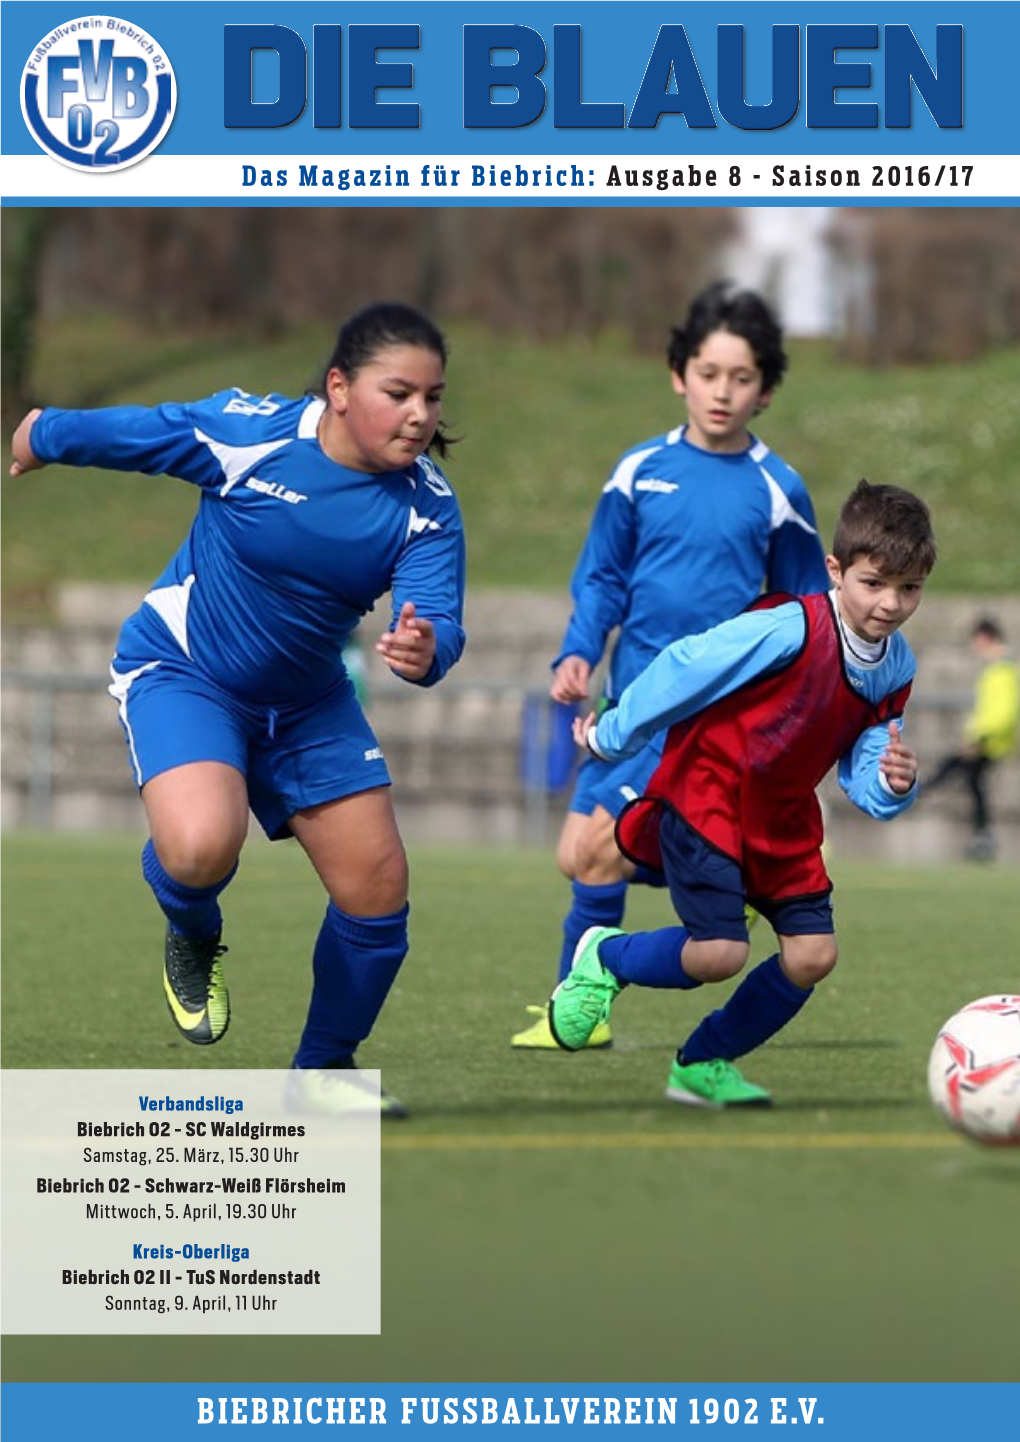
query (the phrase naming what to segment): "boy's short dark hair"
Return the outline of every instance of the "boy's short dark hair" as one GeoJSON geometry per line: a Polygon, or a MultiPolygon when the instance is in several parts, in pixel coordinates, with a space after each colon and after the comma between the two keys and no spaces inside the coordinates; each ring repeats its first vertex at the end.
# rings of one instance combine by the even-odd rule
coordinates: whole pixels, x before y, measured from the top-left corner
{"type": "Polygon", "coordinates": [[[893,485],[873,485],[862,479],[844,503],[838,519],[833,545],[833,555],[845,571],[859,557],[866,557],[880,563],[890,574],[927,576],[934,567],[937,553],[929,509],[924,501],[909,491],[893,485]]]}
{"type": "Polygon", "coordinates": [[[770,391],[779,384],[788,365],[781,326],[763,298],[754,291],[738,289],[732,282],[723,280],[712,284],[694,298],[683,326],[672,329],[667,354],[671,369],[682,378],[688,361],[696,355],[706,338],[715,331],[726,331],[745,339],[754,354],[763,377],[763,390],[770,391]]]}

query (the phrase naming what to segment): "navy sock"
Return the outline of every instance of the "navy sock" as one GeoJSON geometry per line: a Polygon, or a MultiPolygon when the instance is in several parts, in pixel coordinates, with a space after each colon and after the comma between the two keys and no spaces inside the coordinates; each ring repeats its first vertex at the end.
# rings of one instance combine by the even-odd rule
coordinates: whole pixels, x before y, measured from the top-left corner
{"type": "Polygon", "coordinates": [[[599,956],[605,968],[621,982],[662,989],[692,989],[703,984],[687,975],[682,966],[681,951],[690,934],[682,926],[607,938],[599,947],[599,956]]]}
{"type": "Polygon", "coordinates": [[[142,851],[142,873],[152,890],[159,905],[174,931],[192,939],[204,939],[218,934],[222,924],[222,916],[217,898],[237,873],[237,865],[220,881],[208,887],[198,888],[188,886],[172,878],[161,865],[151,838],[142,851]]]}
{"type": "Polygon", "coordinates": [[[559,965],[558,979],[562,981],[569,972],[577,944],[584,932],[594,926],[619,926],[624,914],[627,886],[626,881],[594,886],[574,880],[572,884],[573,904],[563,921],[563,940],[559,965]]]}
{"type": "Polygon", "coordinates": [[[773,955],[750,972],[720,1009],[705,1018],[682,1046],[679,1055],[685,1065],[719,1058],[732,1060],[756,1049],[791,1021],[812,994],[813,988],[805,990],[793,985],[780,968],[778,955],[773,955]]]}
{"type": "Polygon", "coordinates": [[[306,1024],[293,1063],[299,1067],[321,1067],[351,1059],[358,1045],[370,1034],[408,950],[408,906],[393,914],[368,919],[351,916],[342,911],[330,901],[313,953],[313,987],[306,1024]]]}

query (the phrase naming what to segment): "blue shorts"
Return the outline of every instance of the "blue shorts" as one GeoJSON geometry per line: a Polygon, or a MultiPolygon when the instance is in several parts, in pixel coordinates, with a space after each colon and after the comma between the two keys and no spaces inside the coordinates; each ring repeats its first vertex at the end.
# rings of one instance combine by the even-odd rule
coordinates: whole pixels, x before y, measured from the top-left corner
{"type": "Polygon", "coordinates": [[[602,806],[615,820],[627,803],[643,793],[662,756],[662,740],[660,739],[633,756],[621,761],[608,763],[591,756],[582,761],[569,806],[571,812],[590,816],[597,806],[602,806]]]}
{"type": "MultiPolygon", "coordinates": [[[[745,941],[749,939],[745,910],[748,901],[739,864],[709,844],[677,814],[665,809],[661,817],[659,837],[666,878],[673,905],[694,940],[728,940],[745,941]]],[[[834,930],[831,892],[779,900],[751,897],[750,904],[766,919],[778,936],[833,934],[834,930]]]]}
{"type": "Polygon", "coordinates": [[[390,777],[377,740],[357,700],[353,682],[344,674],[325,694],[311,703],[274,709],[241,702],[214,684],[182,655],[180,659],[168,658],[139,663],[117,656],[111,666],[110,694],[117,700],[131,764],[139,788],[160,773],[192,762],[215,761],[231,765],[246,778],[250,808],[271,840],[289,836],[289,818],[299,811],[390,783],[390,777]]]}

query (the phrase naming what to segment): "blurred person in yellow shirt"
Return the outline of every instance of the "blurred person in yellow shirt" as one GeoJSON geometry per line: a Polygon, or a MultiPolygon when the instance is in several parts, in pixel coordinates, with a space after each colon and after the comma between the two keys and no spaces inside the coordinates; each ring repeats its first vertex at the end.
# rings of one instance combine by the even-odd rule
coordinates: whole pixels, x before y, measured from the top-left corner
{"type": "Polygon", "coordinates": [[[962,749],[942,761],[925,788],[929,792],[954,776],[963,777],[969,789],[972,803],[972,834],[965,853],[970,860],[992,860],[996,849],[988,797],[989,774],[994,765],[1015,752],[1020,732],[1020,669],[1010,654],[1002,628],[996,620],[986,616],[976,622],[970,633],[970,644],[983,664],[975,688],[973,705],[964,725],[962,749]]]}

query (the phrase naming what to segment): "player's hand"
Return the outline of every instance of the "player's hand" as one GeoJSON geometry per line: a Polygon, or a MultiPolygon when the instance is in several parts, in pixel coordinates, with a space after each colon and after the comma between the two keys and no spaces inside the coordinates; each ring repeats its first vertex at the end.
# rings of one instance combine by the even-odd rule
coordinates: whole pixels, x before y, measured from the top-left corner
{"type": "Polygon", "coordinates": [[[11,447],[13,458],[9,471],[10,477],[16,477],[28,471],[39,468],[43,466],[32,450],[30,442],[31,431],[36,420],[42,413],[40,408],[35,408],[27,413],[14,432],[11,447]]]}
{"type": "Polygon", "coordinates": [[[588,735],[592,728],[597,725],[598,717],[597,712],[593,712],[584,717],[575,717],[572,726],[572,734],[576,744],[589,754],[593,754],[588,745],[588,735]]]}
{"type": "Polygon", "coordinates": [[[423,679],[432,667],[436,652],[436,638],[433,623],[426,618],[417,616],[414,602],[405,602],[402,607],[395,628],[382,636],[375,648],[393,672],[411,681],[423,679]]]}
{"type": "Polygon", "coordinates": [[[918,763],[916,754],[903,742],[899,726],[896,722],[889,722],[889,742],[879,762],[880,769],[891,789],[900,796],[906,794],[916,782],[918,763]]]}
{"type": "Polygon", "coordinates": [[[566,656],[554,670],[554,678],[550,690],[551,699],[562,704],[567,704],[587,700],[589,692],[589,683],[592,669],[589,663],[580,656],[566,656]]]}

